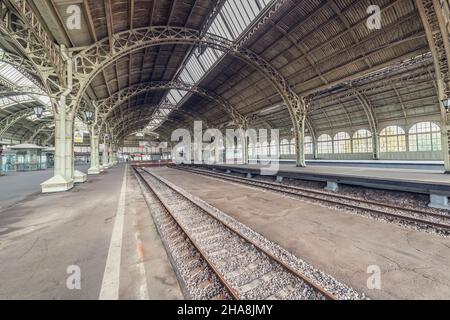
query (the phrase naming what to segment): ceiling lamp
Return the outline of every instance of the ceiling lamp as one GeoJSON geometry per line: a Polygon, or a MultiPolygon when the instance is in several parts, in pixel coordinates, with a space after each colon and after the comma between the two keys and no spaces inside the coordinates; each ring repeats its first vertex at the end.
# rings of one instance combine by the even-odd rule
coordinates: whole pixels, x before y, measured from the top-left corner
{"type": "Polygon", "coordinates": [[[34,113],[37,118],[41,118],[43,114],[44,109],[43,108],[42,106],[37,106],[35,107],[34,108],[34,113]]]}
{"type": "Polygon", "coordinates": [[[85,110],[87,111],[84,111],[85,118],[88,123],[91,123],[93,119],[93,112],[89,110],[85,110]]]}
{"type": "Polygon", "coordinates": [[[443,100],[442,101],[444,107],[447,112],[449,112],[450,110],[450,97],[448,97],[443,100]]]}

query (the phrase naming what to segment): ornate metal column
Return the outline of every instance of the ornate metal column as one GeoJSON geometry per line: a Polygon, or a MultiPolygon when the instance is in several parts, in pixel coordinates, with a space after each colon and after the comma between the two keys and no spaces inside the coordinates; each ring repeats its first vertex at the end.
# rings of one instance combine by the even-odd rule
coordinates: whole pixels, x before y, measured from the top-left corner
{"type": "Polygon", "coordinates": [[[248,119],[244,117],[240,116],[242,117],[236,117],[235,120],[235,124],[237,127],[239,133],[240,141],[242,149],[242,160],[243,164],[248,164],[249,160],[248,145],[248,139],[247,135],[248,125],[248,119]]]}
{"type": "Polygon", "coordinates": [[[378,131],[374,131],[372,136],[373,142],[372,141],[373,151],[373,159],[375,160],[379,160],[380,158],[380,136],[378,131]]]}
{"type": "Polygon", "coordinates": [[[103,143],[104,149],[103,147],[102,160],[102,164],[101,168],[104,170],[109,168],[109,150],[106,136],[104,136],[103,143]]]}
{"type": "Polygon", "coordinates": [[[99,152],[99,139],[98,132],[95,125],[91,125],[89,129],[90,129],[90,137],[91,157],[90,155],[91,161],[91,165],[89,169],[88,170],[88,174],[91,175],[95,175],[100,174],[99,152]]]}
{"type": "Polygon", "coordinates": [[[65,99],[62,98],[61,101],[59,113],[55,115],[55,157],[54,176],[50,179],[41,184],[42,190],[43,193],[58,192],[70,190],[74,185],[74,169],[73,146],[73,121],[66,111],[65,99]]]}
{"type": "Polygon", "coordinates": [[[306,117],[307,101],[303,98],[299,99],[294,108],[289,108],[291,116],[293,120],[293,133],[295,138],[296,166],[299,167],[306,167],[304,144],[306,117]]]}
{"type": "Polygon", "coordinates": [[[450,98],[450,5],[448,1],[430,0],[416,0],[417,5],[423,24],[433,59],[436,77],[436,87],[441,110],[442,134],[442,150],[444,154],[445,167],[446,173],[450,173],[450,110],[444,106],[444,101],[450,98]]]}
{"type": "Polygon", "coordinates": [[[109,161],[108,166],[111,167],[115,165],[114,161],[115,145],[113,139],[113,137],[112,136],[109,142],[108,155],[108,159],[109,161]]]}

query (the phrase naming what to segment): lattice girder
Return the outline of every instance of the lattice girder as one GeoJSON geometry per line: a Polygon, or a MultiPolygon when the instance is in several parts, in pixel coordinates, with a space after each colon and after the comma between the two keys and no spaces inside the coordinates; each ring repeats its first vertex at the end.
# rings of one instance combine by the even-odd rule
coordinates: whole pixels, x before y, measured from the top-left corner
{"type": "MultiPolygon", "coordinates": [[[[272,83],[281,96],[288,107],[289,108],[301,106],[300,99],[290,86],[286,79],[271,65],[261,57],[252,51],[221,37],[211,34],[207,34],[200,36],[198,31],[186,28],[170,27],[165,26],[157,27],[152,27],[135,29],[125,31],[115,34],[111,37],[113,44],[108,37],[79,52],[73,56],[75,70],[74,77],[75,85],[73,93],[75,97],[72,101],[76,102],[84,93],[87,87],[96,76],[107,66],[118,59],[129,54],[134,51],[152,46],[158,46],[168,44],[180,44],[197,45],[216,49],[225,53],[233,55],[249,64],[262,73],[266,79],[272,83]],[[110,48],[113,48],[112,53],[110,48]]],[[[74,104],[72,108],[78,108],[74,104]]]]}
{"type": "Polygon", "coordinates": [[[151,91],[176,89],[190,92],[198,94],[217,103],[234,121],[238,121],[243,123],[247,123],[247,118],[239,113],[229,102],[220,96],[196,86],[177,80],[177,81],[142,83],[124,89],[117,92],[110,97],[104,100],[98,102],[97,111],[98,109],[98,115],[101,122],[98,125],[102,128],[109,117],[114,110],[119,107],[130,98],[151,91]]]}

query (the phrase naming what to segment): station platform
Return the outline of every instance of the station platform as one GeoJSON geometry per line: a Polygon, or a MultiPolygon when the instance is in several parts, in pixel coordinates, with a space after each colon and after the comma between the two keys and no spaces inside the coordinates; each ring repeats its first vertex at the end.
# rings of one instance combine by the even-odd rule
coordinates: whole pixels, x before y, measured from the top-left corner
{"type": "MultiPolygon", "coordinates": [[[[27,300],[53,300],[57,299],[76,300],[119,299],[128,300],[151,299],[183,299],[182,292],[155,227],[140,187],[129,166],[119,165],[104,171],[101,175],[91,176],[87,183],[77,184],[71,191],[47,194],[38,193],[16,202],[14,206],[0,209],[0,300],[12,299],[27,300]]],[[[39,189],[39,181],[45,172],[35,178],[37,191],[39,189]]],[[[11,174],[10,179],[18,177],[11,174]]]]}
{"type": "MultiPolygon", "coordinates": [[[[301,168],[297,167],[293,164],[284,164],[280,163],[275,174],[269,174],[279,178],[285,178],[302,180],[323,182],[327,184],[327,189],[337,191],[339,184],[358,186],[387,190],[411,192],[430,195],[430,206],[441,209],[450,209],[448,202],[448,198],[450,195],[450,175],[445,174],[443,170],[430,170],[387,168],[359,167],[319,165],[309,166],[301,168]]],[[[194,166],[219,170],[231,173],[238,173],[248,175],[262,175],[262,168],[268,168],[268,165],[254,164],[241,165],[233,164],[221,164],[219,165],[197,164],[194,166]]]]}
{"type": "MultiPolygon", "coordinates": [[[[54,173],[54,169],[48,169],[44,170],[23,172],[10,172],[6,173],[0,177],[0,210],[13,205],[27,198],[27,197],[41,193],[41,183],[51,178],[54,173]]],[[[78,165],[74,168],[82,172],[87,172],[89,165],[78,165]]]]}

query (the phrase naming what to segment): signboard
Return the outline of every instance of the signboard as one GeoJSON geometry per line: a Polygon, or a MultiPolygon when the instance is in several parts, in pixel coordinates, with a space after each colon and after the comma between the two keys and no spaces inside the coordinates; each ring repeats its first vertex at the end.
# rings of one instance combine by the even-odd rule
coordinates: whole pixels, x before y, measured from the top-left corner
{"type": "Polygon", "coordinates": [[[83,133],[79,131],[75,131],[74,136],[74,143],[78,144],[82,144],[84,141],[83,133]]]}

